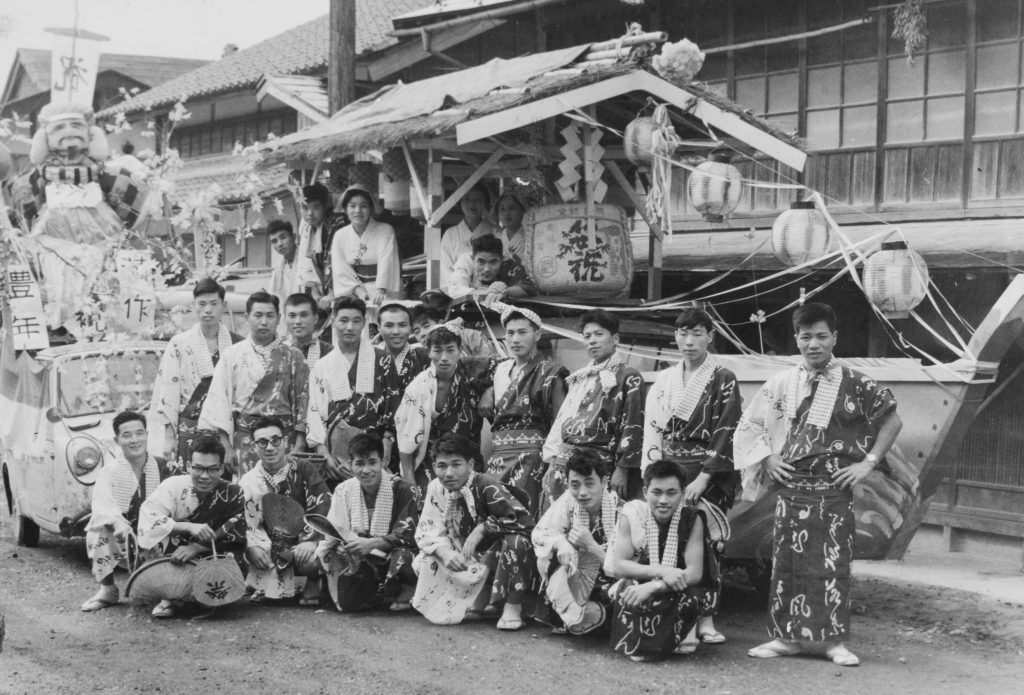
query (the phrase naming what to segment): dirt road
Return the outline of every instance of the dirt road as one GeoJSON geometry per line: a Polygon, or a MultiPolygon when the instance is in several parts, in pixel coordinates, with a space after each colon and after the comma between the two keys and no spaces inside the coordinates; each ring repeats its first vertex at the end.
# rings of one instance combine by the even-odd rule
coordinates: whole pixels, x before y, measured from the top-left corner
{"type": "Polygon", "coordinates": [[[595,636],[579,639],[554,636],[537,624],[517,633],[499,633],[489,623],[436,628],[414,614],[341,615],[331,610],[236,605],[222,610],[211,620],[154,622],[146,610],[125,604],[92,614],[80,613],[79,604],[93,592],[83,543],[43,535],[39,549],[19,548],[13,544],[9,518],[0,522],[0,612],[6,615],[6,638],[0,658],[0,693],[218,693],[552,693],[738,693],[821,692],[881,695],[887,693],[1018,693],[1024,669],[1024,606],[1007,604],[965,593],[873,579],[855,582],[853,647],[864,662],[859,669],[841,669],[821,659],[804,657],[758,662],[745,656],[746,649],[764,640],[763,611],[754,593],[735,577],[729,584],[719,625],[730,641],[666,663],[635,664],[609,651],[606,638],[595,636]]]}

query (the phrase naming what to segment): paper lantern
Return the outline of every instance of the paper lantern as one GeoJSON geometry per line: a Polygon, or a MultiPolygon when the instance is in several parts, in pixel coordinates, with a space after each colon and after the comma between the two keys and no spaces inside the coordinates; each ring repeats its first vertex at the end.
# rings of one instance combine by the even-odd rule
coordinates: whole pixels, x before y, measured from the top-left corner
{"type": "Polygon", "coordinates": [[[829,249],[831,242],[830,228],[825,218],[811,201],[797,201],[792,204],[790,209],[781,213],[774,223],[772,229],[772,245],[775,256],[786,265],[797,266],[824,255],[829,249]]]}
{"type": "Polygon", "coordinates": [[[863,274],[863,284],[868,300],[882,311],[887,318],[908,318],[910,311],[920,304],[926,296],[929,278],[927,267],[923,258],[916,252],[908,248],[904,241],[882,243],[880,250],[871,255],[864,263],[863,274]]]}
{"type": "Polygon", "coordinates": [[[715,153],[710,156],[709,160],[699,165],[689,178],[687,187],[689,200],[694,209],[701,213],[706,222],[723,222],[725,216],[735,210],[739,203],[743,192],[742,176],[739,170],[729,162],[728,155],[715,153]]]}
{"type": "Polygon", "coordinates": [[[630,122],[626,127],[623,137],[624,152],[628,160],[636,165],[649,164],[655,159],[652,152],[653,142],[653,134],[658,129],[654,118],[649,116],[641,116],[630,122]]]}

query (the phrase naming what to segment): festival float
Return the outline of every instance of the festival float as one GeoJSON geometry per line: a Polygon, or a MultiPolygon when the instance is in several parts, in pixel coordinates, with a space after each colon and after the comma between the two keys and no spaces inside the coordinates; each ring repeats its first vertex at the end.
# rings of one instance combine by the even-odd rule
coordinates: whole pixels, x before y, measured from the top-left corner
{"type": "MultiPolygon", "coordinates": [[[[148,339],[154,329],[154,313],[162,269],[134,229],[147,198],[144,182],[107,163],[109,152],[105,132],[93,123],[91,108],[79,104],[54,102],[42,109],[30,150],[31,171],[23,179],[13,211],[0,202],[0,264],[3,274],[2,292],[3,326],[0,348],[0,400],[5,416],[0,424],[3,481],[19,544],[35,545],[41,528],[51,533],[78,534],[89,509],[89,489],[106,458],[115,455],[110,423],[117,410],[147,406],[164,344],[148,339]]],[[[10,174],[4,146],[0,144],[0,182],[10,174]]]]}
{"type": "MultiPolygon", "coordinates": [[[[665,34],[632,27],[627,35],[610,41],[502,60],[415,82],[390,86],[351,103],[328,120],[265,145],[262,162],[329,172],[329,184],[341,190],[351,171],[386,152],[386,195],[405,204],[401,189],[409,181],[409,210],[424,221],[426,287],[439,286],[441,222],[475,184],[486,179],[531,201],[525,222],[525,261],[544,295],[528,301],[544,317],[551,355],[572,370],[586,361],[573,325],[583,311],[598,305],[622,317],[622,349],[647,377],[677,358],[666,326],[683,306],[706,307],[718,323],[718,358],[736,373],[748,401],[769,375],[797,361],[775,355],[761,333],[761,324],[824,292],[839,280],[854,283],[869,311],[908,358],[844,357],[844,361],[893,389],[905,425],[885,465],[856,490],[857,558],[901,558],[949,467],[966,430],[992,386],[1000,360],[1024,329],[1024,281],[1015,278],[976,328],[961,322],[929,277],[927,267],[896,227],[854,239],[836,223],[823,196],[797,179],[807,160],[801,141],[693,80],[704,60],[699,48],[689,41],[667,44],[665,34]],[[761,245],[770,244],[783,269],[742,283],[731,277],[737,267],[714,267],[708,281],[677,296],[662,297],[664,246],[672,236],[673,206],[682,203],[699,212],[710,227],[727,219],[745,193],[762,188],[777,188],[794,199],[761,245]],[[905,339],[895,321],[912,320],[942,339],[956,359],[936,359],[905,339]],[[786,181],[766,182],[742,175],[736,163],[773,161],[793,174],[786,181]],[[750,346],[716,308],[726,304],[752,309],[746,328],[761,339],[750,346]],[[767,312],[757,309],[759,296],[799,283],[800,298],[767,312]],[[628,298],[639,290],[632,281],[640,260],[646,265],[646,300],[628,298]],[[646,233],[646,259],[633,256],[637,232],[646,233]],[[807,287],[809,271],[829,271],[830,279],[807,287]]],[[[747,565],[755,584],[766,583],[765,565],[771,554],[772,493],[766,491],[732,509],[729,560],[747,565]]],[[[472,300],[461,312],[494,337],[495,318],[472,300]]],[[[714,232],[703,235],[714,246],[714,232]]]]}

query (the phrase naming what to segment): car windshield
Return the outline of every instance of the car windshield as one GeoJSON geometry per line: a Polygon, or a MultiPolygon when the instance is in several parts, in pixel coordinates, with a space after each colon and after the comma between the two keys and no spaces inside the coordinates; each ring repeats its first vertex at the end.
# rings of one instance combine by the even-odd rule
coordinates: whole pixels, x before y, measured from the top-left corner
{"type": "Polygon", "coordinates": [[[114,353],[73,357],[61,360],[58,365],[58,402],[61,415],[68,417],[119,411],[125,409],[140,409],[149,403],[158,368],[160,356],[158,352],[133,350],[120,353],[114,353]]]}

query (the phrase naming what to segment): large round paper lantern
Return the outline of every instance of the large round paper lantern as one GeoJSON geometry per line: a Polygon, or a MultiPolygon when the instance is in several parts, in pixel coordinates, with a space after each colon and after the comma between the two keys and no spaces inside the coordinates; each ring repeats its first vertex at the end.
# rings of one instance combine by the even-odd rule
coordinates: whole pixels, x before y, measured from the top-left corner
{"type": "Polygon", "coordinates": [[[725,216],[734,211],[740,202],[743,190],[742,176],[739,170],[729,162],[728,154],[713,153],[708,160],[697,166],[696,170],[690,174],[687,186],[689,200],[694,209],[701,213],[705,221],[714,222],[723,222],[725,216]]]}
{"type": "Polygon", "coordinates": [[[630,122],[626,127],[623,137],[624,152],[628,160],[634,164],[641,165],[649,165],[654,161],[653,148],[653,136],[657,128],[655,118],[648,116],[641,116],[630,122]]]}
{"type": "Polygon", "coordinates": [[[868,300],[881,310],[887,318],[907,318],[910,311],[920,304],[926,296],[929,278],[927,267],[921,255],[908,248],[904,241],[882,243],[880,250],[871,255],[864,263],[863,274],[863,284],[868,300]]]}
{"type": "Polygon", "coordinates": [[[791,208],[781,213],[773,224],[771,241],[774,253],[779,260],[788,266],[797,266],[824,255],[830,247],[831,237],[829,226],[825,218],[811,201],[797,201],[792,204],[791,208]]]}

